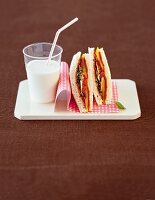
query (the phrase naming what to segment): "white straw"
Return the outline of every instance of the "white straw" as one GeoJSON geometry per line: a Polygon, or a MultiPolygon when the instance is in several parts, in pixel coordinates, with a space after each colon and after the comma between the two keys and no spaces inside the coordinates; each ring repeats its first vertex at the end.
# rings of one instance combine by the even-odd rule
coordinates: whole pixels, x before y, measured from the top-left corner
{"type": "Polygon", "coordinates": [[[77,17],[75,18],[65,25],[59,29],[58,30],[55,35],[52,45],[49,55],[48,60],[48,64],[51,59],[55,48],[55,47],[60,33],[73,24],[77,21],[78,21],[78,18],[77,17]]]}

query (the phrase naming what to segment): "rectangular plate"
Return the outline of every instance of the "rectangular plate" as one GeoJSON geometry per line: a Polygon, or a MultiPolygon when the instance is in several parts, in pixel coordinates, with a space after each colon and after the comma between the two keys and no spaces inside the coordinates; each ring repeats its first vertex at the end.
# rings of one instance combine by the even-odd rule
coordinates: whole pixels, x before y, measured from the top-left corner
{"type": "Polygon", "coordinates": [[[18,93],[17,96],[15,109],[14,114],[15,117],[21,120],[133,120],[138,118],[141,116],[141,112],[139,102],[136,86],[135,82],[131,80],[127,79],[115,79],[117,85],[118,91],[118,101],[120,101],[126,108],[126,110],[122,110],[121,109],[119,113],[102,113],[98,114],[88,113],[76,113],[70,112],[66,110],[66,103],[65,98],[60,99],[59,103],[57,107],[57,109],[54,113],[54,104],[52,103],[46,104],[42,104],[31,102],[30,99],[28,86],[28,82],[29,81],[25,80],[19,83],[18,93]]]}

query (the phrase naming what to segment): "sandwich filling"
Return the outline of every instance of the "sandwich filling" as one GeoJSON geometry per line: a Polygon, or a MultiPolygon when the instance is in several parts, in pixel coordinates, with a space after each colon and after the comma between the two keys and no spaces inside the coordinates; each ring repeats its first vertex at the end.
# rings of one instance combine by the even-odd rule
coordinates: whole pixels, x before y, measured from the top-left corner
{"type": "Polygon", "coordinates": [[[94,51],[94,59],[95,57],[94,62],[95,74],[97,87],[98,89],[98,91],[102,99],[103,103],[105,102],[107,95],[107,79],[105,75],[105,69],[104,65],[100,51],[101,50],[97,47],[94,51]]]}
{"type": "Polygon", "coordinates": [[[88,70],[85,57],[85,53],[84,55],[83,53],[79,61],[77,71],[77,83],[80,95],[84,104],[86,111],[86,112],[90,111],[90,102],[89,95],[88,80],[88,70]]]}

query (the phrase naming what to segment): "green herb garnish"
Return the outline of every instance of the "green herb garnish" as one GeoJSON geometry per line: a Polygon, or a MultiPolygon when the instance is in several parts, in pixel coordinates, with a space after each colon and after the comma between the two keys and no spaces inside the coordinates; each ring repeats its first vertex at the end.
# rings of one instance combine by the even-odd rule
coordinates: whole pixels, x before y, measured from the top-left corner
{"type": "Polygon", "coordinates": [[[102,93],[101,88],[101,83],[99,79],[99,73],[97,69],[97,66],[95,70],[96,70],[96,81],[99,93],[102,93]]]}
{"type": "Polygon", "coordinates": [[[101,88],[101,84],[99,79],[97,78],[96,77],[96,81],[98,88],[99,93],[102,93],[101,88]]]}
{"type": "Polygon", "coordinates": [[[80,95],[81,97],[85,97],[85,95],[82,91],[80,95]]]}
{"type": "Polygon", "coordinates": [[[79,87],[80,87],[80,84],[82,71],[81,69],[78,69],[77,75],[77,79],[79,87]]]}
{"type": "Polygon", "coordinates": [[[125,110],[126,109],[123,104],[118,101],[115,102],[115,103],[118,108],[122,110],[125,110]]]}

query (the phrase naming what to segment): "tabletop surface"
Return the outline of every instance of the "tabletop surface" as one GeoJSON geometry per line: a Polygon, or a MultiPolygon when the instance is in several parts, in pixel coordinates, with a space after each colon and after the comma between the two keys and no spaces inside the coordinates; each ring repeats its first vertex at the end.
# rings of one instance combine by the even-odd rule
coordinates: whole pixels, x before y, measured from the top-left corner
{"type": "Polygon", "coordinates": [[[6,0],[1,2],[0,11],[0,129],[0,199],[7,200],[23,200],[27,199],[40,200],[44,199],[61,200],[99,200],[103,199],[128,200],[155,200],[155,194],[155,74],[155,64],[154,60],[155,54],[155,2],[152,0],[107,0],[100,0],[96,1],[90,0],[77,1],[67,0],[66,1],[60,0],[53,1],[49,0],[13,0],[15,1],[6,0]],[[70,63],[73,54],[79,51],[86,52],[88,46],[95,47],[104,47],[111,68],[112,78],[129,79],[136,81],[142,114],[141,118],[133,121],[20,121],[13,117],[18,85],[20,81],[26,79],[26,75],[23,61],[22,48],[31,43],[44,41],[52,42],[55,33],[58,28],[76,16],[79,16],[79,22],[61,34],[58,42],[64,49],[63,56],[63,60],[70,63]]]}

